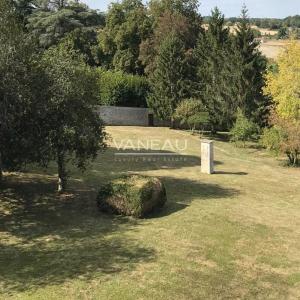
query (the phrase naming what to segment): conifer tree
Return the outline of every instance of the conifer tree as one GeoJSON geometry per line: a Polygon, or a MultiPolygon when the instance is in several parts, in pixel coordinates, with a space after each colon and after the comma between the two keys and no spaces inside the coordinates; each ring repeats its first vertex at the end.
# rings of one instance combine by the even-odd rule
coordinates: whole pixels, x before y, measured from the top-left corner
{"type": "Polygon", "coordinates": [[[209,23],[209,27],[205,34],[200,36],[197,47],[195,51],[196,71],[196,81],[194,86],[195,96],[201,100],[209,114],[209,122],[213,133],[220,129],[228,129],[233,123],[236,111],[240,103],[239,92],[239,81],[240,75],[239,56],[236,52],[233,46],[232,39],[227,28],[225,28],[225,21],[224,17],[216,7],[212,12],[209,23]]]}
{"type": "Polygon", "coordinates": [[[174,112],[178,104],[185,96],[186,89],[185,78],[186,69],[184,43],[177,37],[176,33],[171,32],[162,43],[157,57],[156,68],[150,78],[151,90],[152,91],[148,99],[148,105],[153,109],[155,114],[161,119],[164,120],[173,119],[174,112]]]}
{"type": "Polygon", "coordinates": [[[241,108],[246,117],[253,119],[257,124],[264,125],[265,116],[268,112],[269,102],[269,98],[263,95],[263,88],[265,84],[264,79],[267,63],[266,59],[258,49],[259,42],[255,40],[255,36],[253,31],[251,28],[248,17],[248,12],[246,6],[243,6],[242,10],[241,19],[236,32],[235,39],[235,44],[240,56],[242,69],[241,84],[241,89],[240,94],[242,101],[241,108]]]}

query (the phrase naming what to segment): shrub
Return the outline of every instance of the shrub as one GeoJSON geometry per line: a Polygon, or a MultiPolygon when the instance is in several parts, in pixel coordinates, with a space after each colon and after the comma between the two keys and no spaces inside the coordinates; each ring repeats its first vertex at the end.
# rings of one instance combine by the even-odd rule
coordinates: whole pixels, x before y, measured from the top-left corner
{"type": "Polygon", "coordinates": [[[107,105],[133,107],[147,107],[146,99],[149,91],[149,85],[147,80],[145,77],[131,74],[126,74],[120,71],[107,71],[100,69],[99,73],[100,77],[99,81],[100,95],[100,105],[107,105]]]}
{"type": "Polygon", "coordinates": [[[231,131],[230,130],[231,140],[237,144],[238,142],[242,142],[244,147],[245,147],[246,140],[247,141],[249,141],[254,138],[258,131],[258,126],[254,123],[246,118],[246,117],[240,109],[239,109],[237,113],[237,118],[235,123],[231,131]]]}
{"type": "Polygon", "coordinates": [[[280,129],[276,126],[269,128],[265,128],[259,142],[261,146],[262,146],[270,151],[271,151],[278,155],[280,152],[280,147],[282,140],[282,133],[280,129]]]}
{"type": "Polygon", "coordinates": [[[188,126],[190,130],[195,130],[196,128],[200,128],[202,125],[207,123],[208,121],[208,113],[206,113],[204,108],[203,105],[200,100],[194,99],[187,99],[183,101],[177,106],[174,116],[174,118],[179,121],[181,126],[186,125],[188,126]]]}
{"type": "Polygon", "coordinates": [[[167,199],[165,188],[160,179],[137,175],[128,175],[112,181],[100,189],[97,199],[97,204],[99,209],[104,212],[107,212],[140,218],[145,216],[156,209],[162,208],[167,199]]]}
{"type": "Polygon", "coordinates": [[[204,112],[198,112],[188,118],[187,123],[190,129],[193,131],[196,129],[200,129],[202,127],[206,124],[208,123],[208,113],[204,112]]]}

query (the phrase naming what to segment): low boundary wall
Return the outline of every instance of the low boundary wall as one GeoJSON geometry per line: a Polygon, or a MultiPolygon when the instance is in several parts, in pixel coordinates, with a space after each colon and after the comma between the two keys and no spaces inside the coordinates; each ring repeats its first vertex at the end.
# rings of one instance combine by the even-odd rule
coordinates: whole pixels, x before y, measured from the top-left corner
{"type": "Polygon", "coordinates": [[[166,121],[162,121],[156,118],[153,114],[151,110],[147,108],[126,107],[108,106],[96,106],[96,111],[99,115],[99,116],[103,121],[105,125],[116,126],[142,126],[146,127],[150,126],[169,127],[171,122],[166,121]]]}

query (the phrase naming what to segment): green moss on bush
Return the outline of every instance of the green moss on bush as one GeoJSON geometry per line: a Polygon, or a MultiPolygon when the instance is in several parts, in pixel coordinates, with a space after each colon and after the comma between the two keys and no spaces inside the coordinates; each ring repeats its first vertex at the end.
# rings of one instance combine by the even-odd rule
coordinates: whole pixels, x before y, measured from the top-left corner
{"type": "Polygon", "coordinates": [[[167,199],[166,196],[166,191],[164,185],[158,178],[154,178],[137,175],[132,175],[130,176],[125,176],[115,180],[100,188],[97,198],[97,205],[101,211],[124,215],[128,216],[132,216],[140,218],[157,209],[161,208],[165,203],[167,199]]]}

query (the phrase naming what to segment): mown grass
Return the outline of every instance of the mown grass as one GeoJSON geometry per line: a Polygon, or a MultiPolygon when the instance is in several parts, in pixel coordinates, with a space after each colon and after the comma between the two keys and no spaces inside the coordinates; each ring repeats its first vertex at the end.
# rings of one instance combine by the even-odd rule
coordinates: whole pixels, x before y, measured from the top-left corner
{"type": "Polygon", "coordinates": [[[116,159],[114,144],[89,167],[87,173],[81,174],[74,170],[68,193],[59,197],[55,192],[55,168],[45,171],[34,169],[27,173],[8,174],[0,192],[0,298],[7,299],[300,299],[300,170],[295,168],[285,168],[272,157],[258,149],[239,149],[226,142],[215,141],[216,175],[205,175],[200,173],[200,139],[187,133],[161,128],[112,127],[107,129],[112,138],[119,140],[124,138],[139,139],[187,139],[188,147],[184,161],[179,157],[149,161],[116,159]],[[163,210],[144,220],[139,220],[102,214],[97,211],[95,201],[98,187],[112,178],[128,172],[159,176],[167,187],[168,203],[163,210]]]}

